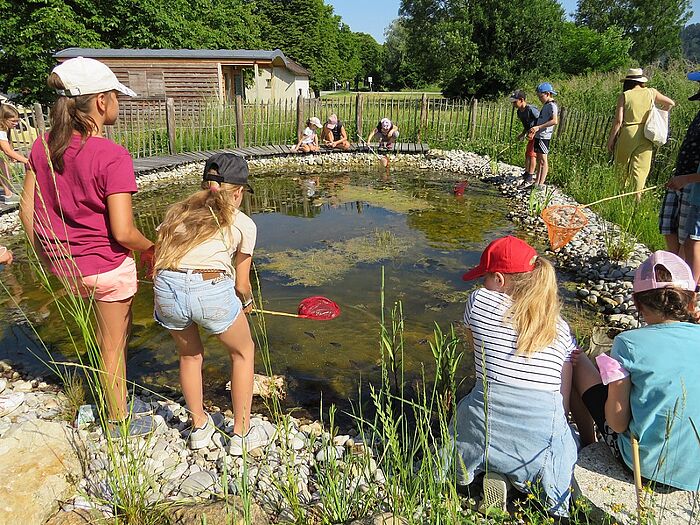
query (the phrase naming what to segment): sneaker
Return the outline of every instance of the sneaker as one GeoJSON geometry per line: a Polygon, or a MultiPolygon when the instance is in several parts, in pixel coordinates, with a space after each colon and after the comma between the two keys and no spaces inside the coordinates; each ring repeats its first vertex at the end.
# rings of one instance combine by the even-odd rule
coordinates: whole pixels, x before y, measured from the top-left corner
{"type": "Polygon", "coordinates": [[[11,393],[0,395],[0,417],[7,415],[13,412],[24,402],[25,398],[25,394],[22,392],[11,392],[11,393]]]}
{"type": "Polygon", "coordinates": [[[108,431],[112,439],[118,439],[122,437],[126,437],[130,438],[148,436],[154,431],[155,425],[153,418],[150,416],[146,416],[142,417],[133,417],[120,422],[109,422],[109,429],[108,431]]]}
{"type": "Polygon", "coordinates": [[[139,417],[153,414],[153,410],[150,404],[143,402],[139,397],[134,396],[129,400],[127,401],[128,407],[128,411],[131,416],[139,417]]]}
{"type": "Polygon", "coordinates": [[[207,419],[203,427],[197,428],[193,428],[189,436],[189,448],[193,450],[197,450],[208,446],[215,431],[215,425],[210,415],[207,413],[207,419]]]}
{"type": "Polygon", "coordinates": [[[534,178],[533,174],[525,173],[522,177],[521,185],[524,186],[528,186],[532,184],[534,179],[534,178]]]}
{"type": "Polygon", "coordinates": [[[483,498],[479,507],[479,512],[487,515],[490,513],[498,512],[505,513],[506,511],[508,484],[509,483],[506,477],[497,473],[488,472],[484,475],[483,482],[483,498]]]}
{"type": "Polygon", "coordinates": [[[244,437],[234,434],[231,439],[229,447],[229,453],[233,456],[242,456],[244,448],[246,452],[268,445],[271,441],[271,438],[263,427],[259,425],[251,427],[248,432],[244,437]]]}
{"type": "Polygon", "coordinates": [[[8,195],[3,195],[3,202],[6,204],[18,204],[20,200],[18,195],[13,193],[14,194],[8,195]]]}

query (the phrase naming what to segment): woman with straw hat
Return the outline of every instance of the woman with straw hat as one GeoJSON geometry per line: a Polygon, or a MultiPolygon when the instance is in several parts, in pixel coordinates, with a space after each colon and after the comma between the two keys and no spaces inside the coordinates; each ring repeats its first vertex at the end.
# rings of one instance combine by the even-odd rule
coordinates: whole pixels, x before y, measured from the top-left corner
{"type": "Polygon", "coordinates": [[[675,105],[674,101],[660,93],[656,89],[645,87],[648,80],[641,68],[631,68],[622,80],[623,86],[623,91],[618,98],[615,116],[608,142],[608,150],[614,154],[615,164],[622,174],[622,181],[624,185],[638,191],[643,189],[650,170],[653,150],[653,143],[644,136],[644,126],[653,104],[657,104],[668,111],[675,105]]]}

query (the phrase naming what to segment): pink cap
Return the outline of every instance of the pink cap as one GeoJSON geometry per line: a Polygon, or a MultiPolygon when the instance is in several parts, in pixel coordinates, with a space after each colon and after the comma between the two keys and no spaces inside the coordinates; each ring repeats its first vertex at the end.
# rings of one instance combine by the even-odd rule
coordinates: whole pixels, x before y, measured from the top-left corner
{"type": "Polygon", "coordinates": [[[676,287],[684,290],[695,291],[696,287],[696,283],[690,268],[685,261],[675,254],[665,251],[659,250],[655,252],[641,264],[635,273],[633,288],[634,293],[669,287],[676,287]],[[657,281],[656,276],[656,270],[657,266],[663,266],[671,275],[670,281],[657,281]]]}
{"type": "Polygon", "coordinates": [[[337,115],[333,114],[328,117],[326,124],[327,129],[334,129],[338,123],[338,119],[337,115]]]}
{"type": "Polygon", "coordinates": [[[380,122],[381,124],[382,129],[386,129],[385,130],[391,129],[392,125],[392,121],[387,118],[382,118],[380,122]]]}

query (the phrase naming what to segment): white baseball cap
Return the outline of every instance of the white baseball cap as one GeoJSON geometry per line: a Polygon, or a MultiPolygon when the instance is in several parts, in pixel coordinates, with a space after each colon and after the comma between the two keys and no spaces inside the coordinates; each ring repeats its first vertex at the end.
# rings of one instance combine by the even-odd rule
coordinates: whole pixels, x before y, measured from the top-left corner
{"type": "Polygon", "coordinates": [[[108,66],[97,60],[80,56],[65,61],[54,68],[52,73],[56,73],[66,88],[55,90],[59,95],[73,97],[81,95],[96,94],[115,90],[133,98],[137,96],[135,92],[118,81],[117,77],[108,66]]]}
{"type": "Polygon", "coordinates": [[[309,122],[319,128],[322,126],[321,121],[316,117],[311,117],[309,120],[309,122]]]}

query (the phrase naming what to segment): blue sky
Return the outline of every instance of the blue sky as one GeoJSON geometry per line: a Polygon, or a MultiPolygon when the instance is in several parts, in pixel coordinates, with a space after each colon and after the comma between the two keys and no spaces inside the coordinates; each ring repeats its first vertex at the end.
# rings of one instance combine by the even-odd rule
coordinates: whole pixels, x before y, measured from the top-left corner
{"type": "MultiPolygon", "coordinates": [[[[341,16],[344,22],[348,24],[353,31],[369,33],[382,44],[384,40],[384,30],[398,14],[400,0],[325,0],[327,4],[333,5],[335,12],[341,16]]],[[[691,5],[694,14],[689,23],[700,23],[700,0],[692,0],[691,5]]],[[[576,0],[560,0],[566,12],[569,15],[576,11],[576,0]]]]}

